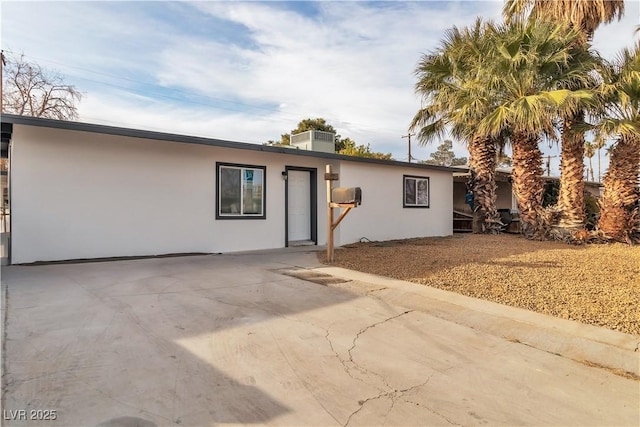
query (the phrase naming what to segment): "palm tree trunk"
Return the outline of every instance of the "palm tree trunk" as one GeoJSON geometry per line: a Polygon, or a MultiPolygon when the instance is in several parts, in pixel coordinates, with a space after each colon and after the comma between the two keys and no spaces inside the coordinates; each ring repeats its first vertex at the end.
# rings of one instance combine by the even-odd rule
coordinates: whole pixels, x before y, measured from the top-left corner
{"type": "Polygon", "coordinates": [[[608,238],[621,241],[628,241],[632,239],[634,234],[640,234],[638,227],[639,195],[638,191],[640,167],[640,140],[622,136],[617,142],[611,153],[609,168],[604,177],[604,191],[600,203],[600,217],[598,223],[598,229],[608,238]]]}
{"type": "Polygon", "coordinates": [[[474,210],[473,233],[499,233],[501,228],[500,217],[496,208],[496,184],[495,180],[496,160],[496,143],[489,138],[475,137],[469,143],[469,150],[470,156],[469,165],[471,177],[471,186],[474,196],[474,210]]]}
{"type": "Polygon", "coordinates": [[[543,218],[541,214],[544,189],[542,162],[542,154],[538,146],[538,136],[519,133],[512,136],[513,156],[513,188],[517,201],[520,213],[521,233],[529,238],[542,239],[545,234],[545,226],[542,222],[543,218]]]}
{"type": "Polygon", "coordinates": [[[577,115],[564,121],[562,136],[560,188],[559,193],[558,203],[561,213],[559,226],[564,229],[573,230],[583,228],[585,220],[584,213],[584,148],[585,142],[584,137],[584,133],[574,133],[572,130],[575,124],[583,121],[584,113],[578,113],[577,115]]]}

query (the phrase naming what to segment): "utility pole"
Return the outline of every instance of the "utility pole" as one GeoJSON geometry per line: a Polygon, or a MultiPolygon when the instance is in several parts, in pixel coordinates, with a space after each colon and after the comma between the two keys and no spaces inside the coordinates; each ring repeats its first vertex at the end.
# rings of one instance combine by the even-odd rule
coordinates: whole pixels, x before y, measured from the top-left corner
{"type": "Polygon", "coordinates": [[[409,139],[408,140],[408,161],[410,164],[412,159],[411,150],[411,137],[415,135],[409,132],[407,135],[403,135],[400,137],[405,138],[409,139]]]}

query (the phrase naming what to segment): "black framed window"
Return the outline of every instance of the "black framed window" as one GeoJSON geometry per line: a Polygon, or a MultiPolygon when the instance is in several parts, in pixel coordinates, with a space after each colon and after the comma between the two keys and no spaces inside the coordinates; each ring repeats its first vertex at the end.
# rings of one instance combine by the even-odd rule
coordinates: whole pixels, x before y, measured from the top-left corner
{"type": "Polygon", "coordinates": [[[224,163],[217,162],[216,167],[217,184],[216,189],[216,219],[266,219],[265,205],[266,199],[266,166],[260,166],[224,163]]]}
{"type": "Polygon", "coordinates": [[[429,177],[403,175],[403,207],[408,208],[429,208],[430,191],[429,190],[429,177]]]}

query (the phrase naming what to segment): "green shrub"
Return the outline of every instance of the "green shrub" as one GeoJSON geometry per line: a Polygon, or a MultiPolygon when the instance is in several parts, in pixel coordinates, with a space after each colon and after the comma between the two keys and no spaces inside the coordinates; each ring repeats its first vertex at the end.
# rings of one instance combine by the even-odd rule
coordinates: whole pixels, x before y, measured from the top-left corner
{"type": "Polygon", "coordinates": [[[557,204],[559,194],[559,190],[560,184],[558,180],[551,180],[546,182],[545,187],[543,198],[543,207],[551,206],[557,204]]]}

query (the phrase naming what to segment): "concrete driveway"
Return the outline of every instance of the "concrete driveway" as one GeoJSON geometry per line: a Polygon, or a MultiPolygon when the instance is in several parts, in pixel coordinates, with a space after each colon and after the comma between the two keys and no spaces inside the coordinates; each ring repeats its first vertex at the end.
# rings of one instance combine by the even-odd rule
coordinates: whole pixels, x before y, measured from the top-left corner
{"type": "Polygon", "coordinates": [[[3,424],[9,426],[37,425],[76,426],[203,426],[232,424],[298,425],[640,425],[640,383],[637,379],[639,338],[476,300],[416,285],[319,265],[315,253],[302,250],[56,265],[3,267],[2,273],[4,313],[3,360],[3,424]]]}

